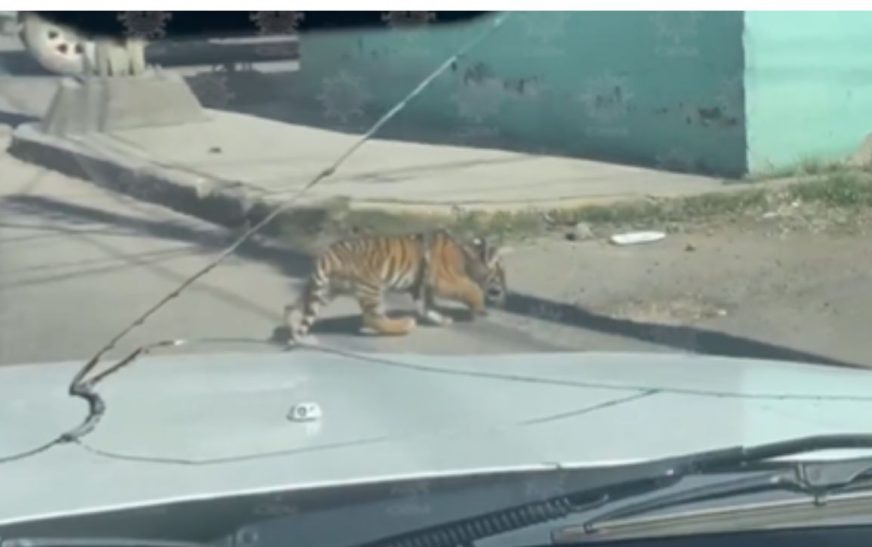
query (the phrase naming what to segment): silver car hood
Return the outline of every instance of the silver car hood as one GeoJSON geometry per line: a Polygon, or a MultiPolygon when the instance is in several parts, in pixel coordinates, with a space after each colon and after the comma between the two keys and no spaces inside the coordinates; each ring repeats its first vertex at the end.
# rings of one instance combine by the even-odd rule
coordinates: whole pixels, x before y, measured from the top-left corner
{"type": "MultiPolygon", "coordinates": [[[[61,444],[36,454],[0,464],[0,525],[41,517],[223,495],[410,478],[570,467],[618,466],[734,445],[753,445],[818,434],[872,433],[872,374],[866,371],[780,362],[743,360],[682,354],[549,353],[463,356],[367,355],[363,358],[306,350],[279,353],[184,355],[143,358],[97,386],[107,410],[97,428],[78,443],[61,444]],[[314,403],[322,416],[312,421],[292,421],[287,417],[293,404],[314,403]]],[[[81,364],[77,362],[0,367],[0,459],[41,444],[78,425],[89,412],[84,401],[67,395],[67,384],[81,364]]]]}

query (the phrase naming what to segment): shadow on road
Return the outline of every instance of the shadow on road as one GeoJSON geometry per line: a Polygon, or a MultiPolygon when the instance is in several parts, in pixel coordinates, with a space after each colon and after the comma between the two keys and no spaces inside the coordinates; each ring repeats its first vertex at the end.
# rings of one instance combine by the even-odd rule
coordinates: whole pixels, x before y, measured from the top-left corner
{"type": "Polygon", "coordinates": [[[523,294],[510,293],[505,309],[510,313],[625,337],[700,354],[775,360],[785,360],[850,368],[870,368],[866,366],[748,338],[690,326],[677,326],[618,319],[589,312],[580,307],[523,294]]]}
{"type": "MultiPolygon", "coordinates": [[[[374,335],[361,332],[362,322],[360,314],[355,314],[320,318],[311,329],[311,333],[315,335],[328,334],[334,334],[368,336],[374,335]]],[[[385,298],[388,303],[387,315],[394,318],[403,317],[414,317],[414,310],[408,305],[413,301],[406,295],[408,300],[406,307],[400,304],[394,305],[393,300],[399,300],[405,295],[389,295],[385,298]]],[[[455,325],[464,323],[471,319],[467,311],[462,309],[456,308],[447,309],[442,307],[437,307],[438,311],[444,315],[451,317],[455,325]]],[[[290,334],[286,326],[278,326],[272,333],[271,340],[280,343],[287,343],[290,339],[290,334]]]]}
{"type": "MultiPolygon", "coordinates": [[[[724,356],[793,361],[853,368],[868,368],[862,365],[739,336],[688,326],[674,326],[612,318],[587,311],[577,306],[519,293],[511,293],[504,311],[518,315],[642,341],[690,352],[724,356]]],[[[0,201],[0,207],[23,213],[61,220],[70,224],[99,223],[117,228],[117,235],[135,237],[145,235],[199,244],[209,249],[221,250],[230,242],[219,230],[204,229],[178,222],[138,218],[35,195],[18,194],[9,196],[0,201]]],[[[248,242],[237,251],[241,257],[266,262],[289,277],[300,279],[309,274],[310,259],[303,255],[282,249],[269,247],[257,242],[248,242]]],[[[359,315],[326,318],[315,325],[312,333],[353,333],[358,331],[360,324],[359,315]]],[[[287,334],[281,326],[272,333],[272,340],[285,341],[287,334]]],[[[463,311],[458,314],[442,310],[453,315],[459,323],[464,319],[463,311]]]]}
{"type": "MultiPolygon", "coordinates": [[[[225,231],[218,228],[212,229],[204,229],[183,223],[164,220],[156,220],[120,214],[47,197],[27,194],[14,194],[0,200],[0,207],[22,214],[29,214],[51,219],[62,220],[70,224],[97,223],[118,228],[114,235],[135,237],[145,234],[149,236],[198,244],[210,250],[222,250],[230,243],[225,231]]],[[[240,256],[268,263],[277,268],[284,274],[294,278],[302,278],[308,275],[310,270],[310,259],[305,255],[288,250],[264,245],[252,240],[240,247],[237,252],[240,256]]]]}
{"type": "Polygon", "coordinates": [[[111,259],[63,261],[11,270],[4,270],[3,279],[0,283],[0,289],[7,289],[40,285],[57,281],[65,281],[79,277],[85,277],[108,273],[132,267],[151,266],[190,254],[187,249],[166,249],[164,250],[141,253],[134,256],[128,254],[126,262],[111,259]],[[8,276],[19,278],[12,281],[6,280],[8,276]],[[43,271],[49,271],[43,275],[43,271]]]}

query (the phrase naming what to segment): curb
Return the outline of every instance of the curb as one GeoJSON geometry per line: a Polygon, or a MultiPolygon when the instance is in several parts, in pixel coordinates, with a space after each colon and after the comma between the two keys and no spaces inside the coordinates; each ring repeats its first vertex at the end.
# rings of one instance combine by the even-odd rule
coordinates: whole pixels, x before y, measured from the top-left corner
{"type": "MultiPolygon", "coordinates": [[[[137,157],[138,150],[119,150],[117,144],[101,135],[63,138],[45,134],[37,122],[18,125],[12,133],[8,153],[22,160],[84,180],[101,187],[193,216],[234,231],[244,229],[259,222],[284,200],[260,194],[258,190],[239,181],[225,180],[170,166],[160,165],[145,157],[137,157]]],[[[544,214],[564,210],[599,209],[623,204],[636,205],[716,194],[724,195],[755,189],[775,190],[797,182],[793,177],[768,181],[764,184],[737,181],[712,190],[674,195],[652,195],[622,194],[546,199],[523,202],[483,203],[422,203],[375,200],[353,200],[347,197],[306,197],[284,211],[258,233],[255,239],[266,238],[290,251],[312,255],[331,239],[347,232],[350,224],[352,232],[370,230],[375,222],[380,232],[407,231],[410,224],[422,227],[441,225],[457,219],[457,212],[494,214],[522,212],[544,214]]]]}
{"type": "MultiPolygon", "coordinates": [[[[158,165],[151,161],[100,143],[100,137],[59,137],[43,133],[38,122],[20,124],[12,133],[8,153],[17,158],[144,201],[160,205],[232,230],[241,230],[260,221],[283,200],[258,196],[256,190],[240,182],[222,180],[180,169],[158,165]]],[[[640,198],[633,196],[603,196],[576,199],[570,198],[544,200],[540,202],[480,203],[425,203],[360,200],[354,202],[346,197],[339,197],[304,200],[283,212],[259,233],[280,243],[289,250],[311,255],[329,239],[336,235],[342,221],[352,217],[354,225],[363,230],[371,229],[367,222],[376,219],[382,231],[406,230],[411,219],[421,220],[421,227],[439,224],[456,216],[458,211],[493,213],[600,205],[640,198]]]]}
{"type": "MultiPolygon", "coordinates": [[[[240,182],[222,181],[191,173],[161,166],[76,139],[54,137],[41,132],[38,123],[24,123],[15,129],[7,152],[14,157],[91,183],[104,188],[184,213],[233,230],[243,229],[262,220],[279,202],[260,198],[240,182]]],[[[349,209],[349,200],[345,198],[333,198],[314,201],[304,201],[285,210],[260,232],[267,236],[282,235],[282,242],[292,250],[309,254],[317,247],[317,241],[322,232],[345,217],[349,209]]]]}

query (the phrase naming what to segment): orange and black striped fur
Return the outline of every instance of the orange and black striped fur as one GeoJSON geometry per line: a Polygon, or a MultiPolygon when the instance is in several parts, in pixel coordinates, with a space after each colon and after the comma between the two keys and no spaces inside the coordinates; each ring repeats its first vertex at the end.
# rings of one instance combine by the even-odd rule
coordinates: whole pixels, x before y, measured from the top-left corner
{"type": "Polygon", "coordinates": [[[506,275],[500,258],[508,249],[491,248],[481,237],[467,243],[443,231],[401,235],[372,235],[335,242],[315,259],[314,269],[298,302],[285,307],[285,321],[294,340],[306,335],[317,319],[320,309],[337,296],[348,295],[356,298],[362,310],[363,326],[383,335],[401,335],[409,332],[418,324],[414,317],[390,318],[385,314],[384,295],[389,292],[408,292],[415,298],[418,319],[429,324],[446,325],[451,323],[450,319],[437,311],[434,306],[436,297],[463,303],[475,315],[486,315],[486,305],[502,305],[506,295],[506,275]],[[296,310],[302,310],[302,316],[296,328],[291,323],[291,315],[296,310]]]}

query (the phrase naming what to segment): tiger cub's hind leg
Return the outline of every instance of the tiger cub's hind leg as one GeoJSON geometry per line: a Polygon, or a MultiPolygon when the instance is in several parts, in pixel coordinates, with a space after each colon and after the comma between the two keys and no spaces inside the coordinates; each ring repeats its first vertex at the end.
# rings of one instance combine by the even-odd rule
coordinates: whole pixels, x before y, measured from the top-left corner
{"type": "Polygon", "coordinates": [[[309,332],[316,321],[321,309],[331,301],[333,296],[328,283],[321,283],[312,280],[306,287],[304,293],[297,303],[288,305],[284,308],[284,321],[289,333],[290,340],[296,342],[312,342],[316,344],[317,340],[309,332]],[[295,324],[292,318],[296,311],[299,316],[299,322],[295,324]]]}
{"type": "Polygon", "coordinates": [[[360,286],[355,293],[362,312],[362,318],[363,326],[372,330],[381,335],[405,335],[415,328],[416,322],[414,318],[409,317],[393,319],[388,317],[385,311],[384,300],[384,290],[380,287],[360,286]]]}
{"type": "Polygon", "coordinates": [[[317,344],[318,340],[314,335],[310,333],[310,328],[303,325],[303,315],[301,309],[296,305],[291,304],[286,306],[284,312],[284,321],[288,334],[287,344],[317,344]]]}

